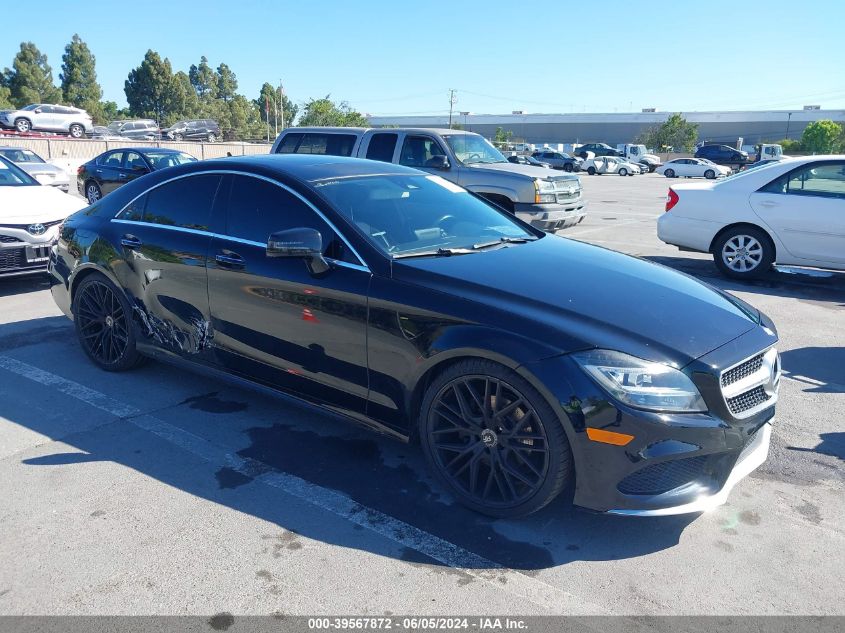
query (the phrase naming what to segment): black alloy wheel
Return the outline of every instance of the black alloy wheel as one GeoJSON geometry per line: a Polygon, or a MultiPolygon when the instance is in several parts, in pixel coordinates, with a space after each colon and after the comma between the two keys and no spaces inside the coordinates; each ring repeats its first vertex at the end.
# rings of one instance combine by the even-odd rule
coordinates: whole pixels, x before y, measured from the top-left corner
{"type": "Polygon", "coordinates": [[[568,481],[571,470],[571,453],[560,421],[540,394],[520,376],[495,363],[480,360],[460,362],[446,370],[430,387],[423,404],[421,442],[430,465],[440,481],[468,507],[488,515],[506,517],[525,515],[543,507],[558,495],[568,481]]]}
{"type": "Polygon", "coordinates": [[[106,278],[98,273],[84,279],[74,294],[72,310],[79,340],[84,350],[91,360],[101,368],[110,371],[121,371],[137,365],[143,358],[136,350],[134,334],[132,330],[129,304],[118,289],[106,278]]]}

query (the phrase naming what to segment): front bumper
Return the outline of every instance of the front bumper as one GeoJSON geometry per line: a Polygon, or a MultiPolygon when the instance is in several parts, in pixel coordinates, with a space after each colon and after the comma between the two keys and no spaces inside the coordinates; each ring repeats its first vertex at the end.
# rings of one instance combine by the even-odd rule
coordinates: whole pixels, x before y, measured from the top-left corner
{"type": "Polygon", "coordinates": [[[576,202],[565,204],[537,204],[519,203],[515,205],[515,215],[520,219],[539,229],[550,232],[576,225],[582,221],[586,215],[586,203],[581,199],[576,202]]]}
{"type": "Polygon", "coordinates": [[[767,459],[776,397],[768,407],[735,415],[729,410],[719,385],[719,371],[735,365],[737,360],[753,356],[772,346],[778,340],[768,322],[692,363],[686,368],[708,406],[708,411],[701,413],[660,413],[635,409],[612,399],[567,355],[527,364],[523,368],[545,388],[552,387],[547,397],[556,408],[567,431],[575,466],[574,504],[597,512],[641,516],[657,516],[700,512],[724,504],[735,485],[767,459]],[[629,442],[618,445],[591,439],[592,429],[630,436],[629,442]]]}

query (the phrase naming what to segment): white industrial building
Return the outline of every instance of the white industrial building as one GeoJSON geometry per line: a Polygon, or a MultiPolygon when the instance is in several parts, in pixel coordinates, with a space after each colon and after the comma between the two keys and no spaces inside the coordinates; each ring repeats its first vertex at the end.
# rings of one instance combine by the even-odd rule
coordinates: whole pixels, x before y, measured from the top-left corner
{"type": "MultiPolygon", "coordinates": [[[[498,114],[479,114],[456,112],[452,114],[452,123],[492,139],[498,127],[513,134],[512,139],[535,144],[605,142],[613,145],[630,142],[647,129],[665,122],[673,112],[541,114],[526,113],[498,114]]],[[[790,138],[799,140],[807,123],[828,118],[845,126],[845,110],[798,109],[796,110],[679,112],[688,121],[699,125],[699,141],[719,141],[733,146],[741,136],[745,145],[790,138]]],[[[446,128],[449,122],[448,115],[436,116],[369,116],[372,127],[392,126],[446,128]]]]}

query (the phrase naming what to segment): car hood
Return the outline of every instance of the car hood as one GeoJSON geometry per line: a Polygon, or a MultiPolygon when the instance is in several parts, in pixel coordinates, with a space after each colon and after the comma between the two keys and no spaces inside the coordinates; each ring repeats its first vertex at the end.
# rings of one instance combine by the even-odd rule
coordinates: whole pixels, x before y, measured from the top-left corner
{"type": "Polygon", "coordinates": [[[65,171],[59,167],[48,163],[24,162],[22,163],[17,163],[17,165],[31,175],[38,174],[51,174],[55,176],[63,176],[68,177],[65,171]]]}
{"type": "Polygon", "coordinates": [[[467,165],[473,169],[484,171],[487,170],[499,172],[516,173],[524,175],[532,178],[543,179],[548,179],[550,178],[568,180],[578,180],[577,176],[556,173],[552,176],[547,168],[523,165],[507,162],[502,163],[478,164],[467,165]]]}
{"type": "Polygon", "coordinates": [[[61,192],[50,186],[0,186],[0,225],[23,224],[38,222],[49,222],[62,219],[87,206],[85,201],[61,192]]]}
{"type": "Polygon", "coordinates": [[[461,256],[396,260],[393,269],[394,279],[433,289],[454,297],[455,302],[470,301],[482,306],[482,310],[467,310],[487,325],[514,331],[529,339],[540,341],[564,353],[592,347],[619,350],[651,361],[668,363],[681,367],[751,330],[759,324],[760,313],[744,303],[689,276],[656,264],[602,248],[555,236],[546,236],[537,241],[461,256]]]}

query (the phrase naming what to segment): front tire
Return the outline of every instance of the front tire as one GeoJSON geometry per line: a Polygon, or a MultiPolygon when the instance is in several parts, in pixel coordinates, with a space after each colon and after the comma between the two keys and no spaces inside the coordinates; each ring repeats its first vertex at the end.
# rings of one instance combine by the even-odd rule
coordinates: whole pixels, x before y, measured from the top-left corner
{"type": "Polygon", "coordinates": [[[674,170],[670,169],[666,169],[664,173],[665,177],[669,178],[673,178],[675,177],[675,173],[674,170]]]}
{"type": "Polygon", "coordinates": [[[94,273],[83,279],[74,293],[72,309],[78,339],[87,356],[98,366],[107,371],[124,371],[138,365],[145,358],[137,351],[135,334],[132,326],[131,309],[124,295],[110,280],[100,273],[94,273]]]}
{"type": "Polygon", "coordinates": [[[628,172],[626,168],[621,168],[618,170],[618,174],[623,177],[628,175],[628,172]]]}
{"type": "Polygon", "coordinates": [[[596,170],[595,167],[591,166],[587,168],[587,171],[588,175],[592,175],[591,176],[596,174],[596,170]]]}
{"type": "Polygon", "coordinates": [[[216,142],[217,138],[215,134],[213,133],[209,133],[207,137],[207,141],[211,143],[212,143],[216,142]]]}
{"type": "Polygon", "coordinates": [[[481,513],[497,517],[515,517],[535,512],[549,503],[561,492],[572,477],[572,455],[562,423],[542,396],[522,377],[505,367],[490,361],[478,359],[461,361],[449,367],[434,380],[426,392],[421,408],[420,439],[429,466],[437,479],[466,506],[481,513]]]}
{"type": "Polygon", "coordinates": [[[774,262],[775,256],[774,248],[768,236],[762,230],[752,227],[736,227],[725,232],[717,237],[714,243],[712,252],[715,264],[722,274],[735,279],[751,279],[759,277],[769,271],[774,262]]]}
{"type": "Polygon", "coordinates": [[[173,140],[176,142],[181,142],[183,139],[183,135],[178,133],[177,133],[173,135],[173,140]]]}
{"type": "Polygon", "coordinates": [[[571,172],[573,171],[573,167],[571,163],[566,163],[565,165],[564,163],[563,170],[566,172],[571,172]]]}
{"type": "Polygon", "coordinates": [[[710,169],[709,169],[705,171],[704,176],[707,179],[715,179],[716,176],[714,170],[710,169]]]}
{"type": "Polygon", "coordinates": [[[77,124],[72,124],[69,129],[69,135],[73,138],[78,139],[84,137],[84,129],[81,125],[77,124]]]}
{"type": "Polygon", "coordinates": [[[32,126],[31,122],[27,119],[23,118],[20,118],[15,121],[14,125],[16,130],[21,133],[26,133],[32,130],[32,126]]]}

